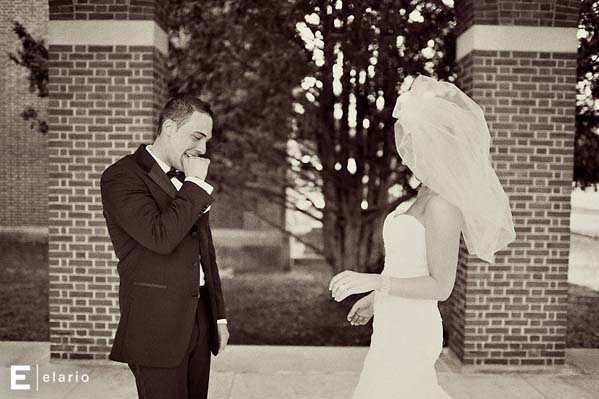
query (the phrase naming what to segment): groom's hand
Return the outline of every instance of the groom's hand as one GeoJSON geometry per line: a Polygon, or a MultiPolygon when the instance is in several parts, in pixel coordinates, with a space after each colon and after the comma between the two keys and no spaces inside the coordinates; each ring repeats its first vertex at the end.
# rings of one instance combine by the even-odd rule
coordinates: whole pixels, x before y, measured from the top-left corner
{"type": "Polygon", "coordinates": [[[196,177],[203,181],[206,179],[210,162],[209,158],[204,158],[197,156],[188,156],[184,154],[181,159],[185,175],[189,177],[196,177]]]}
{"type": "Polygon", "coordinates": [[[228,329],[227,324],[219,324],[217,325],[217,329],[219,344],[219,349],[218,354],[221,354],[227,346],[229,338],[230,337],[228,329]]]}

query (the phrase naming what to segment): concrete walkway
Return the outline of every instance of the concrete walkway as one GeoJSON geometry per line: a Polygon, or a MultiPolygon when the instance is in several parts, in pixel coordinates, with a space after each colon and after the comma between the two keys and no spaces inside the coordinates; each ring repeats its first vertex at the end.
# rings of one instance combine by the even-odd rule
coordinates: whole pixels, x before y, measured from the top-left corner
{"type": "MultiPolygon", "coordinates": [[[[350,399],[366,352],[366,348],[231,346],[213,362],[210,391],[210,399],[350,399]]],[[[126,365],[102,360],[95,361],[49,360],[49,342],[0,342],[0,398],[55,399],[132,399],[137,398],[133,376],[126,365]],[[31,365],[31,372],[22,371],[26,379],[17,383],[31,385],[31,391],[15,391],[10,389],[11,375],[10,365],[31,365]],[[59,382],[61,374],[66,379],[71,375],[71,382],[59,382]],[[44,375],[50,381],[44,382],[44,375]],[[81,381],[86,377],[90,378],[85,382],[81,381]]],[[[567,365],[563,367],[539,369],[477,368],[463,366],[449,352],[445,352],[437,364],[440,383],[454,399],[595,399],[599,390],[599,349],[569,349],[567,353],[567,365]]]]}

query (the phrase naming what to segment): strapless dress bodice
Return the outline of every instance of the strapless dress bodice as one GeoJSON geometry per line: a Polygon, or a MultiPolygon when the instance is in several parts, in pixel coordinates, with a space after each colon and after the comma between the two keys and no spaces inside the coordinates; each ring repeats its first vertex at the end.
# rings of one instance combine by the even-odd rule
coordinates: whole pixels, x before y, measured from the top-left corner
{"type": "Polygon", "coordinates": [[[427,262],[425,234],[425,229],[421,222],[414,216],[406,213],[395,210],[386,217],[383,228],[383,234],[385,254],[385,260],[383,273],[392,277],[399,277],[406,278],[422,276],[429,274],[427,262]]]}

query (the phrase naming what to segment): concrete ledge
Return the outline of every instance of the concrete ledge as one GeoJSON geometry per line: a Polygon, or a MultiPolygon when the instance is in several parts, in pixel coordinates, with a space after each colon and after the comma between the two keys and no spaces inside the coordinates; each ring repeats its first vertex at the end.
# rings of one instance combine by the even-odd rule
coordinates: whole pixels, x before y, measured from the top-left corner
{"type": "Polygon", "coordinates": [[[214,228],[212,233],[215,244],[221,247],[228,247],[239,248],[247,246],[266,246],[275,245],[280,246],[283,239],[283,235],[277,231],[267,230],[262,230],[214,228]]]}
{"type": "Polygon", "coordinates": [[[24,242],[47,242],[48,238],[48,226],[0,226],[0,238],[7,237],[13,240],[24,242]]]}
{"type": "Polygon", "coordinates": [[[502,25],[472,25],[472,26],[457,38],[456,60],[459,60],[474,50],[501,51],[544,52],[571,53],[575,54],[577,50],[577,28],[549,27],[541,27],[502,25]]]}
{"type": "Polygon", "coordinates": [[[48,28],[48,44],[53,45],[105,45],[152,46],[168,56],[168,37],[165,31],[153,20],[50,20],[48,28]]]}

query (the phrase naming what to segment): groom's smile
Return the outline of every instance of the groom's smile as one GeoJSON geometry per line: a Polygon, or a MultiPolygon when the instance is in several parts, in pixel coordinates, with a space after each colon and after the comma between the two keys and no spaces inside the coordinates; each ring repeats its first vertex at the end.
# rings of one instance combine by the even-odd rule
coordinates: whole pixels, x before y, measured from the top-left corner
{"type": "Polygon", "coordinates": [[[174,124],[167,127],[166,132],[168,139],[168,160],[171,165],[179,170],[183,170],[183,166],[182,159],[184,156],[199,157],[206,154],[207,144],[212,137],[213,122],[211,117],[204,113],[198,112],[194,112],[188,119],[180,123],[178,127],[174,124]]]}

